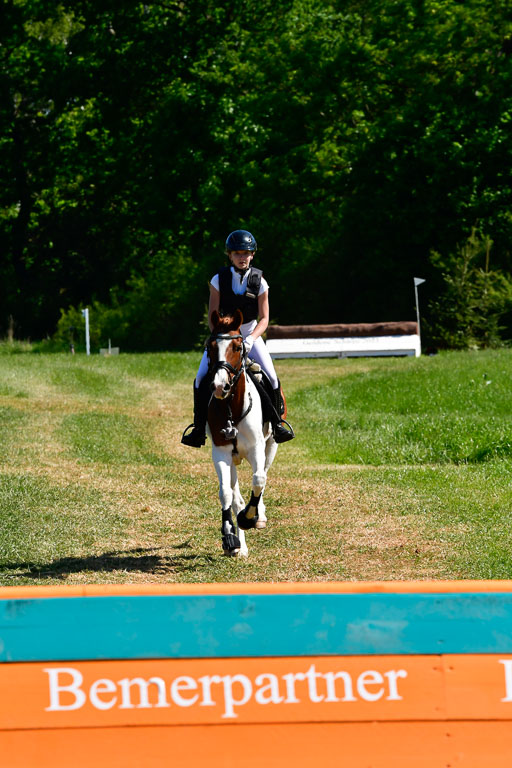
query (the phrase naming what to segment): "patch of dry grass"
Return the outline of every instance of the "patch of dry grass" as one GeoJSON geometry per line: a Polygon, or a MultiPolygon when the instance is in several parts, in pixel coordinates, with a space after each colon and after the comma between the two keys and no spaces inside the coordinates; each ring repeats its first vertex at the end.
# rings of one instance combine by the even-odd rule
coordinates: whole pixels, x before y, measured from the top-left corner
{"type": "MultiPolygon", "coordinates": [[[[269,522],[266,531],[248,533],[249,559],[229,559],[222,556],[217,482],[208,448],[190,449],[180,444],[181,433],[192,417],[191,384],[199,356],[121,356],[110,361],[63,356],[14,356],[5,360],[0,375],[0,432],[4,447],[0,461],[0,523],[0,584],[70,583],[381,580],[469,576],[473,573],[454,560],[454,547],[475,539],[475,522],[461,515],[444,514],[454,477],[466,489],[466,481],[457,469],[449,470],[437,494],[435,467],[371,467],[313,462],[301,434],[301,423],[294,420],[293,395],[315,382],[315,387],[354,372],[369,373],[372,361],[356,361],[349,368],[336,361],[278,361],[278,370],[289,399],[289,416],[297,431],[297,440],[280,447],[265,493],[269,522]]],[[[250,469],[242,464],[240,471],[242,493],[248,498],[250,491],[250,469]]]]}

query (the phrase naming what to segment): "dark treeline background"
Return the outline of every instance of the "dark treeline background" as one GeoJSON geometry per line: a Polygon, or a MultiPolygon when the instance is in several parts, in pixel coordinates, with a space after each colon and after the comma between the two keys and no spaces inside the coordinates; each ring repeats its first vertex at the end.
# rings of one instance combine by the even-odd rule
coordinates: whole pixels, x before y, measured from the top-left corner
{"type": "Polygon", "coordinates": [[[0,56],[1,187],[0,333],[37,339],[67,331],[83,306],[91,306],[91,323],[104,344],[106,335],[126,349],[187,348],[202,338],[208,279],[224,261],[224,240],[230,230],[241,227],[253,231],[260,246],[256,260],[271,284],[271,318],[279,323],[362,322],[415,319],[413,276],[427,278],[420,291],[426,333],[435,343],[464,346],[461,336],[483,344],[512,336],[511,242],[512,228],[512,8],[507,0],[208,0],[146,2],[102,0],[8,0],[3,3],[0,56]]]}

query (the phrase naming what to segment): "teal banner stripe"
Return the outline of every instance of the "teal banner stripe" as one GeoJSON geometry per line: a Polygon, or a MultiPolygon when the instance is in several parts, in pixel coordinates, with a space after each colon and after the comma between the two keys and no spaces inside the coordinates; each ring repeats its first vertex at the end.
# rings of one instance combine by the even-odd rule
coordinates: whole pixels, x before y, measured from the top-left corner
{"type": "Polygon", "coordinates": [[[15,662],[111,659],[241,657],[339,655],[473,653],[493,653],[512,654],[512,594],[501,593],[430,594],[313,594],[93,597],[0,600],[0,662],[15,662]]]}

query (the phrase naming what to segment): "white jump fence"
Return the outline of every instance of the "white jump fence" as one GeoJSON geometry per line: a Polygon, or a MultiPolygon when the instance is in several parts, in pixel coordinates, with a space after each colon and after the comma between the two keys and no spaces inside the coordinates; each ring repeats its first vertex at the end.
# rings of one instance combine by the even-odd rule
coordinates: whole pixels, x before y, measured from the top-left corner
{"type": "Polygon", "coordinates": [[[421,346],[417,322],[404,322],[310,325],[273,325],[268,327],[266,337],[267,348],[273,358],[339,357],[394,356],[421,356],[421,346]]]}

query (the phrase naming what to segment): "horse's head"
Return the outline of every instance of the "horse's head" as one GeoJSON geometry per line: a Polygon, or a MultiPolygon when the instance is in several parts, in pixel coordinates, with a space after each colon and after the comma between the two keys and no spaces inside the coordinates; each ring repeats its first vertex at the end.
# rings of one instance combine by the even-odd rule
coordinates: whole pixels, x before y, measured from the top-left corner
{"type": "Polygon", "coordinates": [[[244,346],[240,329],[243,319],[241,311],[237,309],[234,315],[222,317],[215,310],[212,314],[211,318],[213,329],[207,344],[207,348],[209,363],[209,368],[212,378],[211,388],[216,399],[224,399],[230,395],[233,387],[237,382],[243,370],[244,346]]]}

